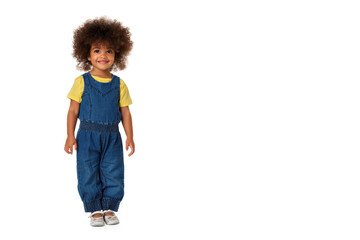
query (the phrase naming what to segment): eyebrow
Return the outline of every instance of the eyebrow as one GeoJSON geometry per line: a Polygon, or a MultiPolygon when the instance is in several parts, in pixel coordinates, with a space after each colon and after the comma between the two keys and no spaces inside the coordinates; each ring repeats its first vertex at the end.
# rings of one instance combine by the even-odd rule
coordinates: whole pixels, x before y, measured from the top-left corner
{"type": "MultiPolygon", "coordinates": [[[[90,49],[93,49],[100,48],[98,49],[102,48],[99,46],[95,46],[90,49]]],[[[113,48],[109,47],[106,48],[109,49],[113,50],[113,48]]]]}

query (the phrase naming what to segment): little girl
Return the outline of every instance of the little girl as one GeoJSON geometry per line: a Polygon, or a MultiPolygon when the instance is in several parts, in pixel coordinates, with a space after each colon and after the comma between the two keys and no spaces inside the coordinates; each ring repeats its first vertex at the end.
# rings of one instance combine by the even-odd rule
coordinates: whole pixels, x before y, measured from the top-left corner
{"type": "Polygon", "coordinates": [[[73,57],[78,61],[77,68],[87,72],[76,78],[74,84],[67,97],[71,100],[67,118],[67,137],[64,149],[69,154],[73,154],[73,146],[77,152],[77,168],[78,190],[86,212],[91,212],[90,219],[91,226],[103,226],[107,224],[118,224],[119,221],[115,214],[124,195],[124,166],[122,141],[118,126],[121,120],[127,137],[126,142],[126,151],[130,146],[131,150],[128,156],[132,155],[136,149],[133,139],[132,119],[128,105],[132,103],[127,86],[119,77],[111,73],[112,70],[123,70],[126,66],[127,58],[133,46],[129,29],[116,20],[111,20],[105,17],[92,20],[88,20],[81,26],[74,31],[73,50],[73,57]],[[76,138],[74,134],[77,118],[81,119],[76,138]]]}

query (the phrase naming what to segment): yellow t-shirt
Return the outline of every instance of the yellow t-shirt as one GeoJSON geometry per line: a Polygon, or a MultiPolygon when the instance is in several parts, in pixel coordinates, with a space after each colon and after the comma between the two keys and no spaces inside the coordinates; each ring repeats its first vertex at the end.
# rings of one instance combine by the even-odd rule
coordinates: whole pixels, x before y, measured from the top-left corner
{"type": "MultiPolygon", "coordinates": [[[[84,80],[82,75],[80,75],[80,76],[76,78],[74,83],[67,97],[79,103],[81,103],[83,91],[84,89],[84,80]]],[[[128,89],[126,85],[122,79],[120,79],[120,99],[119,103],[120,107],[123,107],[131,105],[132,103],[128,89]]],[[[112,78],[103,78],[91,75],[97,81],[104,83],[110,82],[112,78]]]]}

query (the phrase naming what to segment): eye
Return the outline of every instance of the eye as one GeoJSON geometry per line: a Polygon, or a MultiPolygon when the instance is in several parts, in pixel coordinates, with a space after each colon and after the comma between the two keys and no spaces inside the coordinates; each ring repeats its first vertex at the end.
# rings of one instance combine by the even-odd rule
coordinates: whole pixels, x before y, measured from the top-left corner
{"type": "Polygon", "coordinates": [[[94,50],[95,53],[99,53],[101,51],[97,50],[94,50]]]}
{"type": "Polygon", "coordinates": [[[107,50],[107,53],[112,54],[114,52],[111,50],[107,50]]]}

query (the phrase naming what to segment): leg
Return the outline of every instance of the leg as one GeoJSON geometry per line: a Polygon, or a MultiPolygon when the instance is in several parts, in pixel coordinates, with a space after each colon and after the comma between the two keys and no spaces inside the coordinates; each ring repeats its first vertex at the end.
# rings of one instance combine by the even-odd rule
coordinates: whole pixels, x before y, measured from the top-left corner
{"type": "Polygon", "coordinates": [[[104,210],[109,210],[117,211],[124,194],[124,173],[123,150],[122,141],[121,136],[119,132],[113,133],[104,134],[102,140],[103,152],[102,157],[100,163],[100,172],[102,181],[103,191],[102,205],[104,210]]]}
{"type": "Polygon", "coordinates": [[[78,188],[79,193],[84,205],[85,212],[93,212],[102,210],[101,200],[102,198],[102,187],[100,179],[99,171],[100,159],[100,137],[98,133],[87,131],[80,130],[77,135],[77,142],[78,146],[77,153],[77,166],[78,188]]]}

